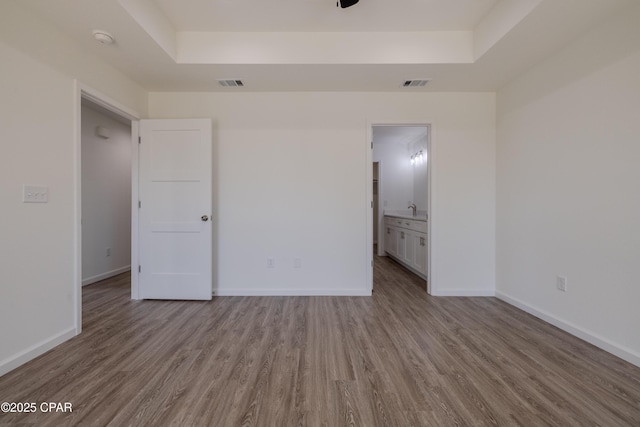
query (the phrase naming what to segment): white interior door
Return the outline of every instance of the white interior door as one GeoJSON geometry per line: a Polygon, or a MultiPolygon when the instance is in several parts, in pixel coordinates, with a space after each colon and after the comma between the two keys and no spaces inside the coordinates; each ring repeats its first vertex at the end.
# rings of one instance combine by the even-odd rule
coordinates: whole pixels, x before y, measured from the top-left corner
{"type": "Polygon", "coordinates": [[[140,200],[139,217],[139,280],[140,298],[145,299],[210,300],[212,295],[212,148],[211,121],[207,119],[140,120],[139,195],[140,200]]]}

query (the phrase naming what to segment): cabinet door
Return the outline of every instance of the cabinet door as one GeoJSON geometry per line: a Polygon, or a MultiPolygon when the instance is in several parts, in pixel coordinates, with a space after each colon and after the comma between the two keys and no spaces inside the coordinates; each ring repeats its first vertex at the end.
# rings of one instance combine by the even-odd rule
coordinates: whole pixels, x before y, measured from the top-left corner
{"type": "Polygon", "coordinates": [[[416,251],[416,246],[417,236],[415,232],[408,230],[404,230],[405,254],[402,260],[410,266],[415,267],[415,262],[414,262],[416,251]]]}
{"type": "Polygon", "coordinates": [[[414,262],[413,264],[415,269],[426,275],[427,273],[427,239],[426,234],[420,233],[416,233],[415,246],[414,262]]]}
{"type": "Polygon", "coordinates": [[[387,224],[385,227],[386,232],[385,237],[385,251],[392,255],[397,255],[397,250],[398,246],[397,237],[398,233],[396,228],[387,224]]]}
{"type": "Polygon", "coordinates": [[[407,230],[403,229],[397,229],[397,252],[396,256],[402,261],[406,261],[407,245],[407,230]]]}

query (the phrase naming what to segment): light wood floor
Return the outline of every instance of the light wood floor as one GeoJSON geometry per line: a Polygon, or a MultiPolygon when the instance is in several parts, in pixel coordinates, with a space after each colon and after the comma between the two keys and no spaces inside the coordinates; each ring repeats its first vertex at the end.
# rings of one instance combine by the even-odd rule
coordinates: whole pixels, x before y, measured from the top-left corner
{"type": "Polygon", "coordinates": [[[257,426],[467,426],[486,425],[511,426],[640,426],[640,369],[602,351],[496,299],[429,297],[418,279],[384,257],[376,259],[374,297],[218,297],[210,302],[129,301],[129,277],[125,275],[84,288],[84,333],[0,379],[0,402],[72,402],[72,414],[0,414],[0,424],[44,425],[257,426]]]}

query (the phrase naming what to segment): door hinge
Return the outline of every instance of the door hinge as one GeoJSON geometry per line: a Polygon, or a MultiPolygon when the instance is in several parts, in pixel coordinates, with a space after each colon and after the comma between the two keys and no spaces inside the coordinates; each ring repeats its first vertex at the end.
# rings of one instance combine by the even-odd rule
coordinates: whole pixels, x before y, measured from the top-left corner
{"type": "Polygon", "coordinates": [[[371,261],[371,267],[375,266],[374,265],[374,261],[372,259],[371,261]]]}
{"type": "Polygon", "coordinates": [[[141,273],[141,267],[139,264],[138,268],[138,272],[141,273]]]}
{"type": "Polygon", "coordinates": [[[139,136],[138,139],[138,143],[141,144],[141,136],[139,136]]]}
{"type": "Polygon", "coordinates": [[[371,149],[373,149],[373,141],[371,141],[371,149]]]}
{"type": "Polygon", "coordinates": [[[141,208],[141,201],[138,202],[138,207],[141,208]]]}
{"type": "Polygon", "coordinates": [[[374,206],[374,204],[372,200],[371,202],[371,208],[375,207],[374,206]]]}

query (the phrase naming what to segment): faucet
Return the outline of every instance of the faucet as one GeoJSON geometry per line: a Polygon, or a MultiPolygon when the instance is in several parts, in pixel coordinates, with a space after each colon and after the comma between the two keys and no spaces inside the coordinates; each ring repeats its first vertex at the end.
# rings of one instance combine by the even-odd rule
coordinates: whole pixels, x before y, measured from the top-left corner
{"type": "Polygon", "coordinates": [[[407,208],[411,208],[413,213],[414,218],[416,215],[416,210],[417,206],[413,203],[407,208]]]}

